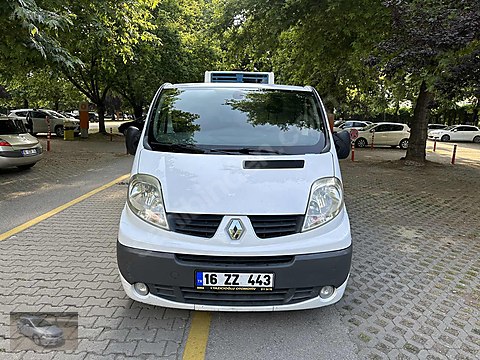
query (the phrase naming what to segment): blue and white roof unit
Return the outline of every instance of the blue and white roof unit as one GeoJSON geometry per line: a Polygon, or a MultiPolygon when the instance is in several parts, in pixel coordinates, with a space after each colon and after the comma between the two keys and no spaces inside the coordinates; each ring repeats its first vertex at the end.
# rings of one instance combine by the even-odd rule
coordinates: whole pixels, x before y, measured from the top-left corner
{"type": "Polygon", "coordinates": [[[274,84],[274,72],[254,72],[232,71],[205,71],[205,83],[246,83],[269,84],[274,84]]]}

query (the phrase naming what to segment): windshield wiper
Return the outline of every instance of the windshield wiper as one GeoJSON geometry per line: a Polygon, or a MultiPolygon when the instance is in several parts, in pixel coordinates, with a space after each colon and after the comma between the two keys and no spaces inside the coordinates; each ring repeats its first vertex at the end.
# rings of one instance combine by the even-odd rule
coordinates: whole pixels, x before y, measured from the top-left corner
{"type": "Polygon", "coordinates": [[[194,145],[186,144],[172,144],[160,143],[151,141],[150,144],[154,150],[159,151],[173,152],[194,153],[202,154],[206,152],[205,150],[198,147],[194,145]]]}
{"type": "Polygon", "coordinates": [[[210,149],[209,152],[221,153],[230,154],[248,154],[246,155],[258,153],[267,154],[272,154],[285,155],[285,153],[270,149],[262,149],[248,148],[244,147],[246,148],[232,149],[224,149],[218,148],[210,149]]]}

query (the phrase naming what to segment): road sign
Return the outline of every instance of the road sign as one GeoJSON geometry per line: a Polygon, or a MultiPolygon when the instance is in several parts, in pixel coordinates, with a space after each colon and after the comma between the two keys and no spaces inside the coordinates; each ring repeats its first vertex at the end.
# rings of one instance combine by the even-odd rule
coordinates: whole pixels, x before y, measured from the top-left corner
{"type": "Polygon", "coordinates": [[[89,108],[89,103],[87,102],[80,102],[79,107],[79,111],[84,111],[88,112],[89,108]]]}
{"type": "Polygon", "coordinates": [[[352,129],[350,132],[350,139],[352,140],[356,140],[358,138],[359,134],[357,129],[352,129]]]}

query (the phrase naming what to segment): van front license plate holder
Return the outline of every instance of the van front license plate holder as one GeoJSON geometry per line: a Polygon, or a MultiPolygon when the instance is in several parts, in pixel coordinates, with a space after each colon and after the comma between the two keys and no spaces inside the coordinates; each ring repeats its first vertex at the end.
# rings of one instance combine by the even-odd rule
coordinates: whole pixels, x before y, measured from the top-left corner
{"type": "Polygon", "coordinates": [[[195,289],[200,290],[229,291],[269,291],[273,290],[274,284],[274,273],[251,273],[229,272],[213,272],[195,271],[195,289]]]}

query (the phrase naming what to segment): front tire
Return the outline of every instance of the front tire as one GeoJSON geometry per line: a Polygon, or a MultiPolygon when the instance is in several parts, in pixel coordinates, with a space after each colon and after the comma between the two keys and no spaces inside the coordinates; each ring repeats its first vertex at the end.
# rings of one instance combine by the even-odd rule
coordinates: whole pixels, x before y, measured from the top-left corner
{"type": "Polygon", "coordinates": [[[33,335],[32,340],[33,338],[33,342],[37,345],[41,346],[41,342],[39,337],[37,335],[33,335]]]}
{"type": "Polygon", "coordinates": [[[443,142],[447,142],[450,141],[450,136],[448,135],[444,135],[441,137],[441,141],[443,142]]]}
{"type": "Polygon", "coordinates": [[[362,148],[366,147],[367,143],[366,139],[362,138],[358,138],[360,139],[357,139],[355,143],[356,147],[361,148],[362,148]]]}
{"type": "Polygon", "coordinates": [[[402,150],[406,150],[407,149],[409,144],[409,140],[408,139],[404,139],[400,141],[399,146],[402,150]]]}
{"type": "Polygon", "coordinates": [[[480,143],[480,136],[475,136],[473,140],[474,143],[480,143]]]}
{"type": "Polygon", "coordinates": [[[56,135],[59,137],[63,137],[64,135],[64,131],[63,126],[56,126],[54,130],[56,135]]]}

